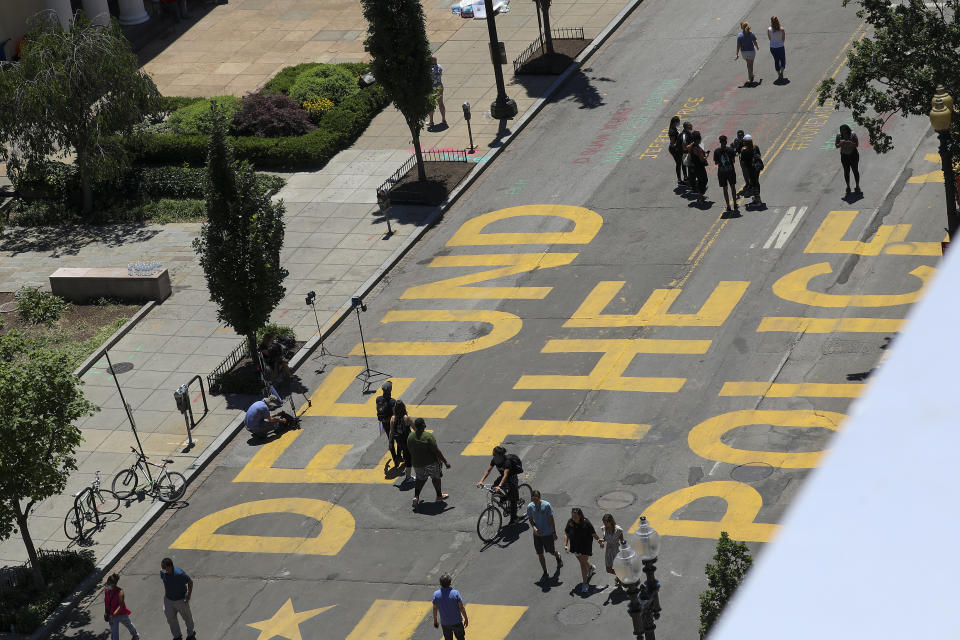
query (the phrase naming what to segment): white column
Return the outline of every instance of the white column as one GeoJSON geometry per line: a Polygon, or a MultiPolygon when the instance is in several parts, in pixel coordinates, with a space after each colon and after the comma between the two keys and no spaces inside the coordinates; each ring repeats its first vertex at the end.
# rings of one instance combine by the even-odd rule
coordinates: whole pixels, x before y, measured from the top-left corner
{"type": "Polygon", "coordinates": [[[45,0],[44,5],[46,9],[54,11],[64,30],[69,29],[73,17],[70,0],[45,0]]]}
{"type": "Polygon", "coordinates": [[[109,25],[110,19],[110,15],[107,0],[82,0],[82,6],[84,11],[93,23],[103,26],[109,25]]]}
{"type": "Polygon", "coordinates": [[[149,16],[144,8],[143,0],[119,0],[119,23],[126,26],[140,24],[149,20],[149,16]]]}

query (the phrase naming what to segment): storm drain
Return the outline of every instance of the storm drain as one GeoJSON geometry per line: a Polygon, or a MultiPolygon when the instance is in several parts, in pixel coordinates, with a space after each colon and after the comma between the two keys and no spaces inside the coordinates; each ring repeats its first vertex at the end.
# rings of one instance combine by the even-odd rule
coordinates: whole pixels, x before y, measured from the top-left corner
{"type": "Polygon", "coordinates": [[[115,375],[125,373],[133,370],[134,366],[132,362],[120,362],[114,364],[106,370],[111,373],[115,375]]]}
{"type": "Polygon", "coordinates": [[[625,508],[630,506],[636,502],[636,496],[631,492],[624,490],[616,490],[599,496],[596,500],[597,505],[602,509],[609,510],[613,510],[625,508]]]}

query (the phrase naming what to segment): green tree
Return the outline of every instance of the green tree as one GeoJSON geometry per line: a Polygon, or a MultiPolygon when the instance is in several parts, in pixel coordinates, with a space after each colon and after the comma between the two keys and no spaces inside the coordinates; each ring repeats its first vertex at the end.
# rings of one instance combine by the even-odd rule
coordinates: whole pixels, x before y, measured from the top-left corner
{"type": "Polygon", "coordinates": [[[65,354],[45,349],[37,349],[15,362],[0,361],[0,406],[5,407],[4,418],[0,423],[0,539],[6,539],[18,531],[23,539],[37,582],[44,586],[45,578],[41,572],[36,550],[29,531],[27,519],[36,503],[63,492],[70,472],[77,468],[74,451],[83,439],[79,429],[72,424],[82,417],[92,415],[98,408],[83,397],[82,383],[71,371],[65,354]]]}
{"type": "MultiPolygon", "coordinates": [[[[831,98],[838,108],[843,107],[852,111],[854,121],[868,131],[871,145],[880,154],[893,148],[892,137],[882,129],[897,112],[903,116],[927,114],[931,107],[930,102],[938,84],[943,84],[951,95],[958,96],[960,77],[956,73],[956,62],[960,46],[960,22],[954,17],[960,15],[960,0],[940,0],[929,6],[922,0],[909,0],[905,3],[892,3],[888,0],[853,0],[861,7],[856,13],[874,28],[872,35],[853,43],[847,59],[849,73],[843,80],[827,79],[819,86],[819,101],[821,105],[831,98]]],[[[847,6],[852,0],[843,0],[843,6],[847,6]]]]}
{"type": "Polygon", "coordinates": [[[426,181],[426,176],[420,142],[420,133],[432,106],[431,52],[427,36],[423,10],[419,0],[361,0],[364,15],[369,25],[365,47],[372,57],[371,71],[403,116],[411,134],[416,157],[419,181],[426,181]]]}
{"type": "Polygon", "coordinates": [[[95,25],[79,12],[68,30],[64,30],[57,19],[40,19],[26,36],[19,63],[6,68],[0,75],[0,109],[6,116],[0,118],[0,135],[12,144],[11,171],[21,171],[30,165],[40,166],[50,156],[66,157],[72,153],[76,156],[84,214],[93,210],[93,181],[117,176],[129,162],[117,135],[128,137],[134,134],[134,126],[159,109],[159,92],[150,77],[139,69],[138,61],[115,19],[107,28],[95,25]]]}
{"type": "Polygon", "coordinates": [[[739,585],[752,563],[752,557],[745,543],[731,540],[727,532],[721,532],[714,557],[714,564],[707,564],[705,570],[708,580],[708,587],[700,596],[700,624],[699,631],[701,639],[706,636],[739,585]]]}
{"type": "Polygon", "coordinates": [[[282,283],[288,272],[279,264],[284,235],[283,202],[273,203],[268,193],[259,186],[256,174],[248,163],[236,163],[226,141],[228,126],[227,118],[217,106],[212,104],[212,130],[208,146],[207,176],[205,190],[207,220],[193,245],[205,274],[211,298],[218,306],[218,319],[232,327],[237,333],[246,337],[252,354],[257,352],[256,331],[267,323],[270,315],[286,293],[282,283]]]}

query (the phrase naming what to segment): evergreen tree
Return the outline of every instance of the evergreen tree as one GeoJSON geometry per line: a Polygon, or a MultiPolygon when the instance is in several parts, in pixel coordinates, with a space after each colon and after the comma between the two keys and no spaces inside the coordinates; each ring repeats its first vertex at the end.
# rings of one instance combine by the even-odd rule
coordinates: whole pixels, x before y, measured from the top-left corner
{"type": "Polygon", "coordinates": [[[279,264],[284,235],[283,202],[274,203],[257,183],[256,174],[248,163],[236,163],[227,144],[227,118],[217,105],[212,104],[212,130],[208,146],[208,158],[205,191],[207,220],[194,244],[205,274],[211,298],[218,306],[218,318],[247,338],[251,356],[257,353],[256,331],[267,323],[270,315],[286,293],[282,283],[288,272],[279,264]]]}
{"type": "Polygon", "coordinates": [[[700,596],[700,624],[699,631],[701,639],[706,636],[740,583],[752,563],[752,557],[745,543],[731,540],[727,532],[721,532],[714,557],[714,564],[707,564],[705,570],[708,580],[708,587],[700,596]]]}
{"type": "Polygon", "coordinates": [[[419,0],[361,0],[364,15],[369,24],[365,47],[372,57],[371,71],[403,116],[410,131],[416,156],[419,181],[425,181],[426,177],[420,142],[420,133],[432,107],[432,75],[431,52],[427,35],[423,10],[419,0]]]}

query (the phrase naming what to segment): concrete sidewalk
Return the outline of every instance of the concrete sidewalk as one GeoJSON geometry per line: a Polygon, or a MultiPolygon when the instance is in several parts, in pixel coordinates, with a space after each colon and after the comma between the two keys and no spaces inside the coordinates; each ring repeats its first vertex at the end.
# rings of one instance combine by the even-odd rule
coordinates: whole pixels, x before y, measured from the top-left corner
{"type": "MultiPolygon", "coordinates": [[[[195,447],[187,448],[184,420],[174,405],[173,391],[196,375],[207,376],[241,341],[232,330],[219,324],[192,246],[200,224],[123,225],[77,230],[7,228],[0,243],[0,287],[12,291],[25,284],[47,286],[47,276],[60,266],[119,266],[138,260],[162,261],[170,270],[174,294],[155,308],[109,352],[113,363],[129,362],[133,369],[117,375],[149,456],[175,458],[174,469],[183,471],[250,402],[250,397],[208,396],[210,410],[193,432],[195,447]]],[[[386,224],[375,205],[375,191],[412,153],[409,133],[398,111],[388,106],[349,150],[341,152],[322,171],[288,175],[288,184],[276,197],[286,202],[286,235],[282,258],[290,274],[285,283],[287,294],[272,317],[273,321],[294,327],[299,339],[306,340],[318,333],[316,321],[303,299],[307,291],[315,290],[321,327],[426,221],[434,209],[396,206],[390,209],[394,234],[385,240],[386,224]]],[[[326,25],[305,9],[296,9],[308,28],[287,30],[309,36],[294,56],[224,45],[225,39],[238,37],[238,20],[257,25],[280,1],[238,0],[214,8],[145,65],[166,94],[214,95],[230,91],[239,93],[259,86],[283,66],[308,61],[363,59],[362,48],[350,56],[309,53],[317,35],[344,31],[343,37],[366,28],[358,9],[336,6],[337,20],[326,25]],[[211,57],[222,58],[220,70],[243,68],[244,82],[203,84],[197,75],[219,81],[215,73],[191,65],[214,63],[211,57]],[[172,66],[180,71],[174,78],[157,70],[172,66]],[[264,58],[275,57],[270,70],[264,58]]],[[[452,16],[446,1],[427,9],[432,44],[443,67],[448,129],[422,133],[424,149],[462,149],[467,147],[467,130],[459,105],[466,100],[474,106],[473,133],[478,149],[471,160],[483,163],[501,144],[499,124],[484,113],[495,95],[485,22],[452,16]]],[[[102,410],[80,424],[85,440],[78,455],[78,471],[72,475],[65,494],[38,504],[31,519],[31,532],[38,547],[52,549],[68,547],[62,520],[72,501],[70,494],[89,484],[98,469],[108,486],[114,472],[131,465],[134,439],[114,381],[102,360],[83,376],[87,396],[102,410]]],[[[565,0],[554,3],[551,12],[554,27],[584,27],[588,39],[596,36],[625,6],[624,0],[589,2],[565,0]]],[[[498,30],[511,59],[538,36],[533,2],[515,2],[510,12],[497,17],[498,30]]],[[[119,521],[110,522],[87,543],[99,559],[105,556],[150,506],[149,499],[122,507],[119,521]]],[[[521,116],[553,83],[554,77],[532,77],[518,84],[509,65],[504,67],[509,96],[517,101],[521,116]]],[[[23,563],[27,558],[20,538],[0,542],[0,566],[23,563]]],[[[582,74],[566,100],[603,100],[582,74]]],[[[194,415],[204,414],[198,387],[191,388],[194,415]]],[[[308,0],[296,5],[333,6],[331,0],[308,0]]],[[[273,31],[275,24],[262,30],[264,39],[273,31]]]]}

